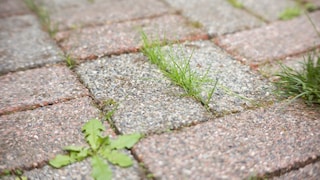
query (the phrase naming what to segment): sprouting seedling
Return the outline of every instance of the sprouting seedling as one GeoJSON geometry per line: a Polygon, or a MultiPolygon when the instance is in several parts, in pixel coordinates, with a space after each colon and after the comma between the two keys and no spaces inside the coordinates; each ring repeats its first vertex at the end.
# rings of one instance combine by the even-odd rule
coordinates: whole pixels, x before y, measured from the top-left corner
{"type": "Polygon", "coordinates": [[[116,139],[111,139],[107,136],[102,136],[102,132],[105,131],[105,128],[101,122],[97,119],[90,119],[82,128],[86,140],[90,147],[72,146],[68,146],[63,149],[69,153],[65,155],[58,155],[53,159],[49,161],[50,165],[55,168],[60,168],[67,165],[84,160],[86,158],[91,157],[92,172],[91,174],[94,179],[99,180],[107,180],[112,178],[112,172],[107,162],[122,167],[129,167],[133,165],[132,159],[127,155],[119,150],[132,148],[134,144],[138,142],[142,137],[142,135],[138,133],[127,135],[121,135],[116,139]]]}

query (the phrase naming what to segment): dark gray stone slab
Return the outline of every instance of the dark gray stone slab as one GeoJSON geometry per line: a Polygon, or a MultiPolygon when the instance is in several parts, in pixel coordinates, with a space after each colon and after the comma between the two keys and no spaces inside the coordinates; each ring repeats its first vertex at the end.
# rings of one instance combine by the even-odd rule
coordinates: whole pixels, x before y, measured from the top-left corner
{"type": "Polygon", "coordinates": [[[114,115],[113,120],[117,128],[121,133],[142,132],[146,133],[164,131],[169,129],[176,128],[194,123],[208,120],[208,113],[202,105],[191,98],[180,96],[184,93],[182,89],[174,85],[167,79],[161,73],[155,66],[150,64],[142,54],[125,54],[120,56],[114,56],[97,60],[93,62],[81,64],[77,69],[77,72],[84,83],[88,87],[95,98],[101,102],[106,101],[111,99],[120,104],[114,115]]]}
{"type": "Polygon", "coordinates": [[[189,18],[193,21],[197,21],[203,24],[209,34],[213,36],[218,35],[227,34],[225,33],[230,33],[259,26],[261,26],[263,23],[255,17],[240,9],[235,8],[225,0],[188,0],[188,2],[181,0],[167,0],[168,4],[169,4],[175,8],[181,10],[183,15],[187,16],[189,18]]]}
{"type": "Polygon", "coordinates": [[[62,60],[63,53],[51,39],[47,33],[41,30],[41,27],[36,18],[32,15],[26,15],[22,16],[14,16],[6,18],[0,19],[0,74],[6,73],[12,71],[34,67],[40,66],[45,64],[52,63],[61,62],[62,60]]]}
{"type": "Polygon", "coordinates": [[[144,139],[135,146],[133,150],[139,159],[143,161],[148,169],[154,174],[156,178],[167,179],[246,179],[253,175],[262,175],[269,172],[274,172],[278,170],[289,170],[297,165],[313,160],[320,156],[320,134],[319,130],[320,126],[320,114],[318,107],[312,108],[308,108],[304,105],[299,103],[295,103],[285,107],[284,104],[276,104],[269,108],[261,108],[213,120],[175,132],[158,135],[153,135],[144,139]]]}

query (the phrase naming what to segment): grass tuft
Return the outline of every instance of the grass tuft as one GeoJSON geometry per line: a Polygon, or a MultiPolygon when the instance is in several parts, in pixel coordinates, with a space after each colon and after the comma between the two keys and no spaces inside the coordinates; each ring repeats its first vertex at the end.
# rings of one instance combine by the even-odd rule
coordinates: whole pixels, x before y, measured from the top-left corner
{"type": "Polygon", "coordinates": [[[301,15],[301,9],[298,7],[289,7],[291,8],[287,8],[281,13],[280,14],[278,17],[280,20],[288,20],[293,19],[293,18],[301,15]]]}
{"type": "MultiPolygon", "coordinates": [[[[161,42],[157,40],[151,42],[145,33],[141,32],[143,42],[142,53],[147,56],[151,63],[157,65],[159,69],[163,72],[164,75],[170,79],[177,85],[183,88],[186,94],[185,95],[195,98],[196,100],[200,102],[208,109],[210,100],[211,99],[216,88],[217,83],[208,78],[206,72],[204,75],[200,75],[191,69],[190,65],[191,57],[192,59],[192,54],[188,57],[183,54],[179,56],[178,53],[174,52],[172,45],[169,45],[169,49],[166,51],[162,49],[161,42]],[[206,85],[211,84],[214,83],[213,87],[209,91],[206,98],[201,97],[202,88],[206,85]]],[[[181,48],[179,49],[181,53],[182,52],[181,48]]]]}
{"type": "Polygon", "coordinates": [[[291,99],[290,102],[298,98],[302,98],[308,105],[315,104],[320,104],[320,53],[316,54],[316,51],[314,54],[310,54],[307,59],[302,64],[302,70],[298,71],[286,66],[281,65],[283,71],[275,75],[280,79],[274,83],[277,88],[280,95],[291,99]],[[314,61],[314,57],[315,59],[317,61],[314,61]]]}
{"type": "Polygon", "coordinates": [[[232,6],[236,8],[240,8],[240,9],[244,7],[244,5],[240,2],[237,0],[227,0],[232,6]]]}

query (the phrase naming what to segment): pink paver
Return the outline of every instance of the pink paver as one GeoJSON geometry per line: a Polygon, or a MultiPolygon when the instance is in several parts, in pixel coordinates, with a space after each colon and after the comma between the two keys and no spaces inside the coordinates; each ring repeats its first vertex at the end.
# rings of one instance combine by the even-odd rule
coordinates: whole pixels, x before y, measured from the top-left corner
{"type": "Polygon", "coordinates": [[[87,89],[83,87],[76,77],[67,67],[61,66],[54,66],[50,67],[46,67],[37,69],[34,69],[12,73],[0,77],[0,92],[1,96],[0,101],[0,115],[16,111],[30,109],[37,107],[55,103],[66,100],[89,95],[89,93],[87,89]]]}
{"type": "Polygon", "coordinates": [[[148,169],[154,174],[156,178],[169,179],[246,179],[252,175],[262,175],[279,171],[284,172],[313,161],[320,157],[320,114],[319,107],[312,108],[308,108],[300,102],[286,106],[283,104],[277,104],[269,108],[262,108],[228,116],[217,119],[175,132],[147,137],[135,146],[134,152],[138,158],[143,161],[148,169]]]}
{"type": "Polygon", "coordinates": [[[23,1],[19,0],[1,0],[0,3],[0,18],[1,18],[14,15],[20,15],[28,13],[31,13],[29,9],[27,7],[23,1]]]}
{"type": "MultiPolygon", "coordinates": [[[[217,39],[217,43],[238,59],[252,65],[260,64],[268,60],[274,60],[301,53],[309,50],[320,45],[320,38],[316,31],[306,16],[301,16],[301,17],[288,21],[282,21],[276,22],[264,27],[221,37],[217,39]]],[[[310,17],[317,28],[318,32],[320,29],[320,10],[310,14],[310,17]]]]}
{"type": "Polygon", "coordinates": [[[148,36],[164,38],[171,40],[206,39],[207,35],[201,29],[192,27],[183,17],[176,15],[166,15],[160,17],[149,19],[145,19],[101,26],[86,28],[79,30],[62,32],[57,34],[56,38],[65,52],[78,59],[94,59],[98,57],[113,54],[117,54],[137,51],[141,44],[141,37],[140,30],[142,29],[148,36]]]}
{"type": "MultiPolygon", "coordinates": [[[[99,110],[93,106],[92,101],[87,96],[82,98],[54,105],[16,113],[0,116],[0,173],[6,169],[16,168],[29,169],[41,166],[50,159],[59,153],[62,153],[62,147],[69,145],[84,145],[85,141],[81,129],[85,122],[86,122],[92,118],[98,118],[100,114],[99,110]]],[[[113,134],[106,122],[105,124],[109,134],[113,134]]]]}

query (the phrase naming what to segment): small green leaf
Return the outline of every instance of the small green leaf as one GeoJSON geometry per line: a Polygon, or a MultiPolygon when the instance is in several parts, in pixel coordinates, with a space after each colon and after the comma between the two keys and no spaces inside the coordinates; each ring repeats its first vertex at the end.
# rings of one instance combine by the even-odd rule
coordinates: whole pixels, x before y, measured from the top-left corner
{"type": "Polygon", "coordinates": [[[119,136],[118,139],[115,140],[111,140],[110,145],[111,148],[114,149],[119,149],[128,148],[128,149],[132,147],[133,145],[139,141],[142,136],[142,135],[138,133],[133,133],[135,134],[123,135],[119,136]]]}
{"type": "Polygon", "coordinates": [[[98,120],[96,119],[92,119],[85,124],[82,129],[85,134],[86,139],[89,144],[94,152],[95,151],[98,149],[99,145],[99,139],[101,136],[101,131],[104,131],[105,129],[105,128],[102,123],[98,120]]]}
{"type": "Polygon", "coordinates": [[[128,167],[132,165],[133,163],[131,158],[127,155],[123,153],[119,152],[115,150],[111,151],[110,153],[106,154],[105,158],[107,158],[112,164],[121,166],[122,167],[128,167]]]}
{"type": "Polygon", "coordinates": [[[83,148],[83,150],[82,148],[80,152],[76,154],[76,158],[74,158],[78,161],[80,161],[89,156],[89,149],[87,148],[83,148]]]}
{"type": "Polygon", "coordinates": [[[109,167],[101,158],[97,156],[93,156],[91,161],[92,167],[92,177],[96,180],[111,180],[112,178],[112,172],[109,167]]]}
{"type": "Polygon", "coordinates": [[[59,168],[70,164],[75,161],[72,159],[73,158],[67,155],[57,155],[54,159],[50,160],[49,163],[50,165],[56,168],[59,168]]]}
{"type": "Polygon", "coordinates": [[[80,151],[84,148],[83,147],[77,146],[67,146],[63,148],[64,150],[69,151],[79,152],[80,151]]]}

